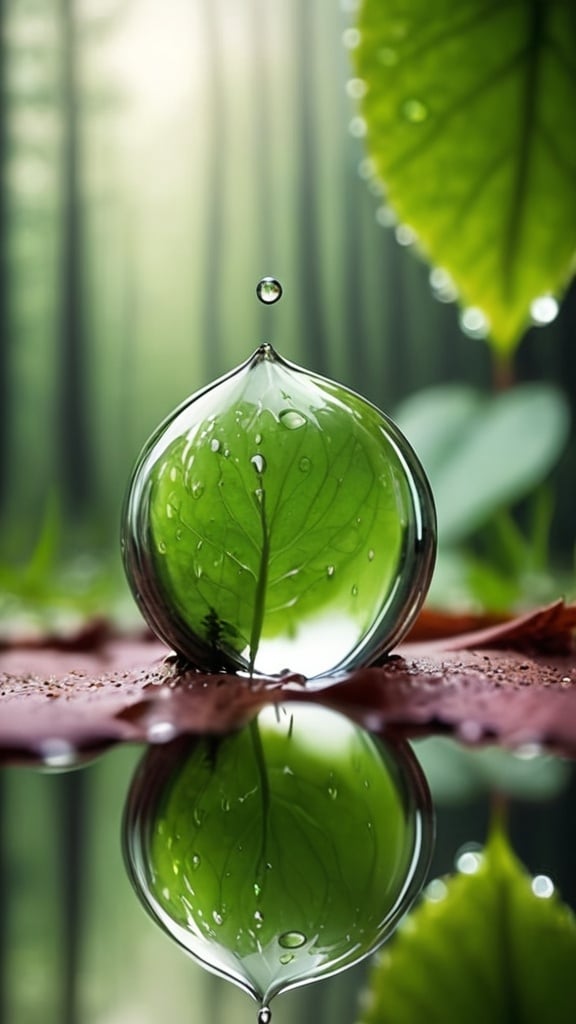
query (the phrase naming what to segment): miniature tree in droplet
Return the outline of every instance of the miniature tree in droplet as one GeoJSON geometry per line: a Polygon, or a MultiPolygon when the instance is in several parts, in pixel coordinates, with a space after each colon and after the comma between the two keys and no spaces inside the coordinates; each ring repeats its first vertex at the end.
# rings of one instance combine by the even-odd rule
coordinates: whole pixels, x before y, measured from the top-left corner
{"type": "Polygon", "coordinates": [[[134,885],[150,913],[180,945],[204,966],[242,987],[264,1006],[281,991],[331,975],[366,957],[386,938],[415,898],[426,873],[431,847],[431,813],[427,786],[407,745],[382,743],[340,714],[312,705],[298,704],[266,709],[244,729],[228,736],[184,740],[147,753],[132,786],[125,818],[125,854],[134,885]]]}
{"type": "MultiPolygon", "coordinates": [[[[266,343],[241,367],[189,399],[159,428],[143,451],[132,478],[124,518],[123,545],[126,570],[141,609],[156,633],[197,668],[275,674],[288,670],[313,677],[368,664],[395,644],[409,628],[423,601],[431,575],[435,546],[435,516],[429,486],[416,456],[401,433],[379,410],[349,389],[286,362],[266,343]]],[[[281,286],[271,277],[259,283],[258,296],[268,304],[280,298],[281,286]]]]}

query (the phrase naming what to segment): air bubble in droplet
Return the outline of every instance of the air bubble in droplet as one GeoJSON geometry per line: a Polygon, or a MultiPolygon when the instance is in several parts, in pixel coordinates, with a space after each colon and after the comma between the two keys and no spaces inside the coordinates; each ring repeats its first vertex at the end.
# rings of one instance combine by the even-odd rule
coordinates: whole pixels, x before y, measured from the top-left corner
{"type": "Polygon", "coordinates": [[[195,481],[191,489],[191,493],[193,498],[197,500],[203,495],[204,491],[204,484],[200,481],[195,481]]]}
{"type": "Polygon", "coordinates": [[[470,337],[475,338],[485,338],[489,332],[489,322],[482,310],[477,307],[468,307],[461,312],[459,319],[460,326],[463,332],[470,337]]]}
{"type": "Polygon", "coordinates": [[[223,921],[223,917],[222,916],[219,912],[215,911],[214,911],[212,915],[214,922],[218,925],[222,925],[223,921]]]}
{"type": "Polygon", "coordinates": [[[543,326],[549,324],[557,317],[559,310],[559,302],[551,295],[542,295],[533,300],[530,306],[530,313],[533,324],[537,326],[543,326]]]}
{"type": "Polygon", "coordinates": [[[279,422],[285,427],[291,430],[295,430],[300,428],[306,424],[306,417],[296,410],[291,409],[287,409],[279,412],[279,422]]]}
{"type": "Polygon", "coordinates": [[[201,861],[200,857],[196,852],[192,857],[191,863],[194,870],[196,870],[200,867],[201,861]]]}
{"type": "Polygon", "coordinates": [[[257,298],[263,303],[267,305],[273,304],[281,298],[283,290],[279,281],[272,277],[263,277],[258,283],[256,290],[257,298]]]}
{"type": "Polygon", "coordinates": [[[295,958],[294,954],[288,952],[282,954],[279,958],[279,962],[284,966],[292,962],[295,958]]]}
{"type": "Polygon", "coordinates": [[[263,455],[259,454],[255,454],[250,458],[250,462],[254,469],[256,473],[260,476],[265,472],[266,468],[266,461],[263,455]]]}
{"type": "Polygon", "coordinates": [[[299,468],[302,472],[306,473],[310,471],[311,467],[311,460],[307,456],[303,456],[299,461],[299,468]]]}
{"type": "Polygon", "coordinates": [[[404,118],[413,124],[419,124],[425,121],[429,114],[428,106],[420,100],[415,98],[409,98],[402,103],[401,112],[404,118]]]}
{"type": "Polygon", "coordinates": [[[278,941],[279,945],[286,949],[295,949],[300,947],[306,943],[306,937],[303,933],[296,931],[288,931],[279,936],[278,941]]]}
{"type": "Polygon", "coordinates": [[[220,449],[220,441],[215,438],[213,438],[210,443],[210,448],[212,452],[217,453],[220,449]]]}
{"type": "Polygon", "coordinates": [[[165,554],[167,550],[167,547],[165,542],[163,541],[159,541],[157,545],[157,549],[160,554],[165,554]]]}

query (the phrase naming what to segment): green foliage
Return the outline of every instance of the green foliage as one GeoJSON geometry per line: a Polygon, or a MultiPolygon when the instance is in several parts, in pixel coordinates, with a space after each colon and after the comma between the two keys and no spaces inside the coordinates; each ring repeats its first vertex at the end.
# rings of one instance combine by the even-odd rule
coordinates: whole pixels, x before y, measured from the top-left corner
{"type": "Polygon", "coordinates": [[[514,752],[494,747],[475,749],[462,746],[451,740],[441,737],[431,737],[415,744],[415,750],[430,787],[435,803],[463,803],[496,792],[515,799],[534,801],[547,800],[559,795],[566,785],[571,773],[570,766],[567,761],[543,753],[529,747],[514,752]]]}
{"type": "Polygon", "coordinates": [[[530,878],[514,856],[502,831],[494,829],[476,871],[430,886],[429,895],[392,940],[373,971],[369,996],[360,1018],[362,1024],[419,1024],[424,1019],[430,1024],[511,1024],[573,1024],[576,1007],[576,922],[571,912],[551,893],[545,880],[542,897],[534,893],[530,878]]]}
{"type": "Polygon", "coordinates": [[[490,396],[466,386],[451,385],[435,387],[410,397],[396,410],[395,419],[417,451],[428,474],[436,502],[440,550],[431,595],[436,604],[475,603],[492,610],[506,610],[523,601],[546,600],[558,594],[558,582],[551,577],[549,538],[554,507],[553,494],[547,482],[565,447],[569,429],[569,412],[566,400],[559,390],[544,384],[527,384],[490,396]],[[511,511],[522,502],[522,527],[511,511]]]}
{"type": "Polygon", "coordinates": [[[362,40],[357,52],[356,70],[368,87],[362,110],[368,125],[369,148],[393,209],[417,234],[422,250],[429,260],[450,272],[464,304],[480,308],[489,320],[491,340],[500,353],[510,353],[529,321],[531,303],[543,294],[561,292],[572,274],[576,243],[576,134],[570,129],[570,117],[576,105],[576,65],[570,45],[576,33],[576,9],[570,0],[527,0],[523,2],[484,0],[443,0],[432,5],[425,0],[365,0],[358,20],[362,40]]]}

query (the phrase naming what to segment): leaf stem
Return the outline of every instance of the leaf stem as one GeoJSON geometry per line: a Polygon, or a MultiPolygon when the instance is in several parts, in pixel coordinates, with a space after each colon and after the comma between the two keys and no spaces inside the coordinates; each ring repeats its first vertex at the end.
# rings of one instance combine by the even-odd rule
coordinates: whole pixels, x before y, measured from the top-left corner
{"type": "Polygon", "coordinates": [[[263,486],[262,473],[258,473],[259,488],[257,498],[259,507],[262,530],[262,546],[256,586],[250,642],[249,673],[252,677],[261,636],[264,617],[270,553],[270,541],[266,513],[266,494],[263,486]]]}
{"type": "Polygon", "coordinates": [[[260,786],[262,813],[262,820],[261,833],[262,837],[260,854],[257,869],[257,875],[263,883],[265,876],[265,871],[268,828],[268,824],[270,801],[270,789],[265,757],[257,717],[250,722],[250,732],[255,758],[260,779],[260,786]]]}

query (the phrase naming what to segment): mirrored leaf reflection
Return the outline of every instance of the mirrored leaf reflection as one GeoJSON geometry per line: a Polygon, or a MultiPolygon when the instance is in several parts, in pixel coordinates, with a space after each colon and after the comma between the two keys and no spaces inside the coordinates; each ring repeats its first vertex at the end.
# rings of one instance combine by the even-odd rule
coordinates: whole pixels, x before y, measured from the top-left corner
{"type": "Polygon", "coordinates": [[[125,812],[124,845],[127,866],[138,895],[154,919],[204,967],[239,985],[265,1007],[277,993],[336,973],[366,957],[384,941],[415,899],[426,876],[432,845],[432,810],[426,782],[408,745],[382,742],[337,712],[307,704],[292,705],[265,709],[247,726],[232,735],[181,739],[146,753],[133,782],[125,812]]]}

